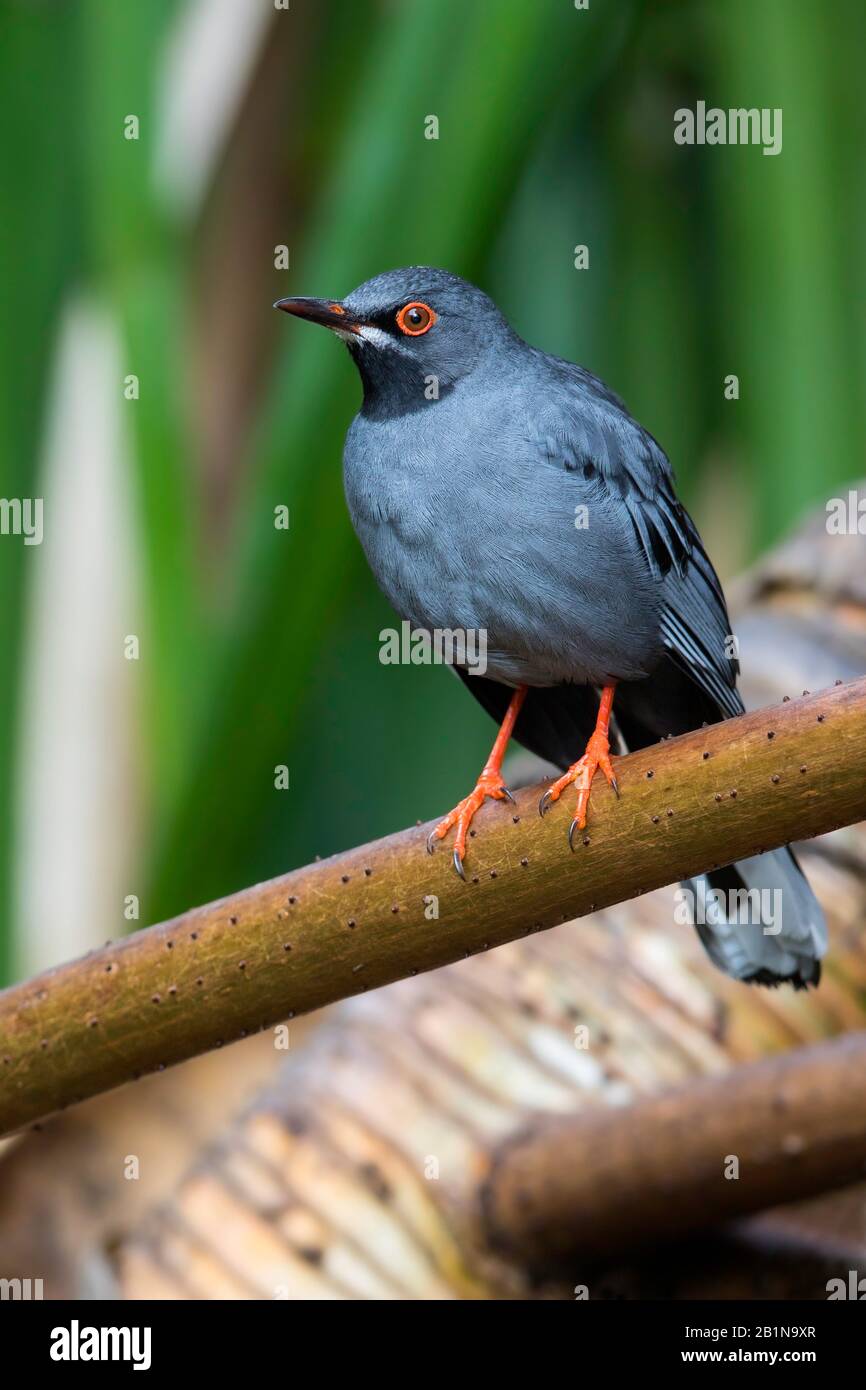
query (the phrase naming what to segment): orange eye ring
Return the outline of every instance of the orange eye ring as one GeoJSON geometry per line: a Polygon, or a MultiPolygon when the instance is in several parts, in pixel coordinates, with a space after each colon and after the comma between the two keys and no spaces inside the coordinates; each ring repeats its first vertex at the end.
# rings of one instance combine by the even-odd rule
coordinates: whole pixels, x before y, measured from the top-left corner
{"type": "Polygon", "coordinates": [[[404,306],[396,315],[396,323],[401,332],[409,336],[420,336],[427,332],[436,321],[437,315],[431,307],[421,301],[412,301],[404,306]]]}

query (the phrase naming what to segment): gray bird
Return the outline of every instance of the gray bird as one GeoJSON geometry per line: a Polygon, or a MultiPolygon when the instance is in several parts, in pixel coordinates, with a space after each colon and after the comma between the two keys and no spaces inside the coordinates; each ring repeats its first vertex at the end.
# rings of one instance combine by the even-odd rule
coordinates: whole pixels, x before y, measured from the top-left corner
{"type": "MultiPolygon", "coordinates": [[[[725,598],[693,522],[676,497],[671,467],[662,449],[605,384],[584,368],[542,352],[519,338],[488,295],[461,278],[438,269],[412,266],[369,279],[342,301],[284,298],[274,307],[328,327],[344,340],[362,378],[364,403],[347,432],[343,478],[351,518],[376,579],[398,614],[416,629],[486,634],[486,671],[454,666],[469,689],[502,727],[474,790],[432,832],[428,849],[455,829],[454,865],[462,877],[468,827],[484,798],[507,799],[500,766],[510,736],[564,771],[541,798],[542,815],[571,784],[578,792],[568,840],[585,824],[591,781],[598,768],[618,795],[611,755],[741,713],[725,598]]],[[[821,910],[790,849],[785,848],[710,873],[685,885],[691,918],[714,964],[739,980],[801,987],[818,982],[827,933],[821,910]]]]}

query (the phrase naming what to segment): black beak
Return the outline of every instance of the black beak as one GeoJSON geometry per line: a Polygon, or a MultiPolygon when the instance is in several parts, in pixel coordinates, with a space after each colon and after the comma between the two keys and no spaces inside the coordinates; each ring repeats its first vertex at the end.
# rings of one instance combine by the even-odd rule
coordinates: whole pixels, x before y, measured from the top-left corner
{"type": "Polygon", "coordinates": [[[358,334],[362,325],[358,319],[341,303],[328,300],[305,297],[283,299],[276,302],[273,307],[315,323],[325,326],[333,330],[358,334]]]}

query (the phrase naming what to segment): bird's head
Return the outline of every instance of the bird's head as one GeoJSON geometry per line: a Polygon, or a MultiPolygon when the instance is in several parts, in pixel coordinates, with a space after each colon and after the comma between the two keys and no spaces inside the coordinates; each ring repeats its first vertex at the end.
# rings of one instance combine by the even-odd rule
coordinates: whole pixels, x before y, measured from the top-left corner
{"type": "Polygon", "coordinates": [[[407,411],[436,399],[477,369],[501,345],[516,338],[493,301],[474,285],[448,272],[428,267],[414,267],[386,272],[362,284],[342,301],[295,297],[278,301],[277,308],[332,329],[345,341],[362,377],[367,403],[390,411],[407,411]]]}

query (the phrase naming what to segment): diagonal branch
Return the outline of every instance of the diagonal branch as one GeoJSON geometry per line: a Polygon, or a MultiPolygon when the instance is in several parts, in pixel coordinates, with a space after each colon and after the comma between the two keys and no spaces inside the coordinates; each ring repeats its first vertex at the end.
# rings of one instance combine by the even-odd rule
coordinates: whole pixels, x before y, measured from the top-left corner
{"type": "Polygon", "coordinates": [[[630,755],[617,765],[623,799],[615,801],[602,784],[595,788],[587,833],[568,851],[566,834],[571,812],[562,802],[542,821],[536,813],[540,787],[518,793],[516,809],[489,803],[478,816],[467,862],[467,883],[453,875],[449,853],[424,854],[425,827],[408,830],[251,888],[146,930],[0,994],[0,1133],[34,1121],[68,1104],[336,1000],[442,965],[724,863],[866,818],[866,682],[864,678],[813,696],[743,716],[630,755]]]}

